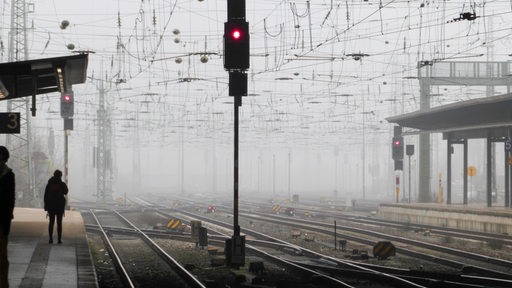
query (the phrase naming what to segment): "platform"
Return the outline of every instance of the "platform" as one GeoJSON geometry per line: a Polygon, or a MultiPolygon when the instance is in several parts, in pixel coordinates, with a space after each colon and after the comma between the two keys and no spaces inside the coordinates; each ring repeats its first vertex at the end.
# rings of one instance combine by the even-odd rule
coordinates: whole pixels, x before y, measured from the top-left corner
{"type": "Polygon", "coordinates": [[[21,287],[26,288],[41,287],[45,288],[72,287],[97,288],[97,281],[87,241],[83,220],[79,212],[73,211],[66,211],[63,220],[63,227],[62,244],[57,244],[56,227],[54,233],[54,244],[49,244],[48,229],[48,221],[45,210],[30,208],[15,208],[8,247],[8,258],[10,263],[9,274],[9,281],[10,287],[21,287]]]}
{"type": "Polygon", "coordinates": [[[512,209],[501,207],[486,207],[471,205],[462,205],[454,204],[450,205],[430,203],[417,203],[413,204],[399,203],[394,204],[381,204],[377,213],[379,217],[391,220],[416,224],[430,225],[482,232],[512,235],[512,209]]]}

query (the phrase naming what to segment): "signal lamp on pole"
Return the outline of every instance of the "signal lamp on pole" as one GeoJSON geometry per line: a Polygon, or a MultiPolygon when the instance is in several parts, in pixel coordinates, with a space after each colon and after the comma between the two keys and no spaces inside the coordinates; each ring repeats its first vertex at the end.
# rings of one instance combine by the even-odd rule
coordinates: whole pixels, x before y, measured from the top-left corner
{"type": "Polygon", "coordinates": [[[399,136],[394,136],[392,142],[392,156],[393,160],[402,160],[403,158],[404,152],[404,148],[403,137],[399,136]]]}
{"type": "Polygon", "coordinates": [[[61,111],[61,117],[64,118],[72,118],[74,115],[74,95],[73,91],[70,91],[66,92],[62,92],[61,95],[61,107],[60,105],[61,111]]]}
{"type": "Polygon", "coordinates": [[[230,19],[224,23],[224,68],[227,70],[247,70],[249,67],[249,56],[250,42],[248,22],[242,19],[230,19]]]}

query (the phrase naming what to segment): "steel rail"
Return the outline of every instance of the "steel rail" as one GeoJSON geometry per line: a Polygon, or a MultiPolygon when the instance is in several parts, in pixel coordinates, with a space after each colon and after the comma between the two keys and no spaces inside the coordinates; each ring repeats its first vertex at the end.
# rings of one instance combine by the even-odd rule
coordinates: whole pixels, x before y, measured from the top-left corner
{"type": "MultiPolygon", "coordinates": [[[[300,211],[313,213],[318,217],[331,217],[337,219],[341,219],[364,224],[373,225],[385,226],[400,229],[404,228],[409,229],[419,228],[420,229],[427,229],[435,234],[462,238],[489,242],[497,239],[501,241],[506,245],[512,245],[512,235],[491,233],[485,232],[466,230],[422,224],[404,222],[375,218],[366,218],[361,216],[347,215],[340,214],[340,211],[335,210],[320,206],[314,206],[309,209],[305,207],[295,207],[296,215],[298,215],[297,211],[300,211]]],[[[248,206],[250,211],[250,207],[260,207],[260,205],[269,205],[265,203],[244,201],[242,205],[248,206]]],[[[227,210],[231,209],[228,207],[223,207],[227,210]]]]}
{"type": "MultiPolygon", "coordinates": [[[[455,275],[438,272],[431,272],[379,266],[371,264],[357,263],[356,265],[402,278],[415,283],[429,287],[435,283],[438,285],[443,282],[444,287],[470,288],[485,287],[512,287],[512,281],[493,278],[464,275],[455,275]]],[[[349,277],[356,277],[364,279],[370,279],[379,280],[379,275],[375,275],[375,273],[347,267],[337,266],[336,267],[326,266],[325,260],[318,259],[318,264],[310,264],[289,260],[291,263],[282,263],[289,268],[297,270],[298,268],[290,264],[296,264],[310,269],[323,271],[328,274],[343,275],[349,277]]],[[[287,244],[271,241],[257,240],[246,240],[248,250],[255,254],[259,254],[263,258],[273,257],[271,260],[281,262],[281,258],[278,257],[261,250],[255,247],[265,247],[281,251],[296,256],[304,255],[304,251],[299,247],[291,247],[289,243],[287,244]],[[277,257],[277,260],[273,258],[277,257]]],[[[143,230],[145,233],[150,234],[154,237],[159,237],[163,239],[167,239],[171,236],[182,241],[190,240],[190,234],[173,234],[166,231],[161,231],[143,230]]],[[[118,227],[103,227],[107,232],[111,231],[116,234],[135,235],[139,234],[134,229],[118,227]]],[[[210,244],[215,243],[220,246],[224,245],[225,239],[229,237],[224,234],[217,233],[217,235],[210,235],[209,240],[210,244]]],[[[95,225],[86,225],[86,229],[89,231],[99,232],[101,230],[95,225]]],[[[337,259],[327,259],[328,262],[335,262],[339,265],[344,265],[337,262],[337,259]]]]}
{"type": "MultiPolygon", "coordinates": [[[[316,252],[293,244],[277,238],[259,232],[244,228],[242,228],[241,231],[247,234],[252,236],[271,240],[288,246],[306,253],[313,256],[331,260],[331,261],[354,268],[373,273],[376,275],[394,283],[400,287],[413,287],[417,288],[426,286],[419,285],[415,283],[390,274],[385,273],[360,266],[351,262],[345,261],[321,254],[316,252]]],[[[203,221],[209,222],[219,226],[229,227],[230,223],[223,222],[185,211],[179,210],[175,210],[181,213],[197,219],[201,219],[203,221]]]]}
{"type": "MultiPolygon", "coordinates": [[[[432,225],[418,224],[373,218],[365,218],[357,216],[342,215],[338,212],[330,211],[319,211],[318,215],[323,215],[334,218],[347,220],[353,222],[361,223],[371,225],[377,225],[390,227],[400,229],[405,228],[412,229],[417,228],[430,230],[433,233],[441,235],[456,237],[481,241],[492,241],[497,239],[508,245],[512,245],[512,235],[489,233],[484,232],[463,230],[454,228],[433,226],[432,225]]],[[[312,211],[304,208],[296,208],[296,211],[312,211]]]]}
{"type": "Polygon", "coordinates": [[[102,226],[99,220],[91,208],[89,211],[96,222],[99,230],[101,231],[101,237],[106,244],[107,244],[106,248],[107,248],[110,254],[113,261],[115,267],[119,274],[122,281],[126,287],[131,287],[136,288],[132,281],[127,271],[123,265],[122,262],[109,238],[102,226]]]}
{"type": "MultiPolygon", "coordinates": [[[[460,250],[422,242],[414,240],[372,231],[365,230],[346,226],[338,225],[337,228],[351,232],[389,240],[395,241],[444,253],[459,257],[463,257],[495,265],[509,269],[512,265],[511,261],[490,257],[460,250]]],[[[397,252],[419,258],[446,265],[455,268],[471,270],[478,273],[489,276],[498,277],[504,279],[512,279],[511,275],[501,272],[476,266],[469,267],[461,262],[428,255],[422,253],[399,247],[395,247],[397,252]]],[[[300,219],[301,223],[296,223],[299,221],[293,221],[289,218],[273,215],[272,216],[261,213],[250,212],[254,215],[245,213],[241,213],[244,217],[281,224],[285,224],[304,229],[307,229],[321,233],[332,233],[331,229],[331,225],[321,222],[300,219]]],[[[342,234],[338,234],[339,237],[373,246],[374,242],[364,238],[342,234]]]]}
{"type": "MultiPolygon", "coordinates": [[[[307,273],[316,276],[321,277],[331,285],[335,285],[330,287],[357,288],[347,284],[340,280],[330,276],[324,273],[310,269],[301,265],[273,255],[266,252],[251,245],[246,245],[246,248],[250,249],[254,254],[260,255],[260,257],[268,259],[286,266],[292,269],[297,270],[302,273],[307,273]]],[[[219,231],[215,231],[217,237],[221,237],[229,240],[230,236],[224,233],[219,231]]],[[[219,222],[223,225],[214,224],[218,226],[231,227],[229,223],[219,222]]],[[[158,211],[162,214],[170,215],[164,212],[158,211]]]]}
{"type": "Polygon", "coordinates": [[[185,282],[192,287],[199,288],[206,288],[206,286],[204,285],[193,275],[180,264],[171,256],[157,244],[145,233],[125,217],[115,210],[112,211],[122,219],[137,232],[148,245],[164,259],[185,282]]]}

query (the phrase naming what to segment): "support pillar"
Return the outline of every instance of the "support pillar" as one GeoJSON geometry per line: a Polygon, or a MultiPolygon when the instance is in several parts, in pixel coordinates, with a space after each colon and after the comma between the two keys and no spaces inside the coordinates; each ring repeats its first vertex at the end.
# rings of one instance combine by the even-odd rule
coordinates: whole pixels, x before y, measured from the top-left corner
{"type": "Polygon", "coordinates": [[[462,140],[463,148],[463,179],[463,204],[466,205],[468,204],[468,143],[467,139],[463,139],[465,140],[462,140]]]}
{"type": "MultiPolygon", "coordinates": [[[[419,179],[418,202],[429,202],[434,199],[431,198],[430,180],[431,176],[430,165],[430,133],[421,133],[419,136],[419,147],[418,151],[419,169],[419,179]]],[[[430,84],[427,78],[420,78],[420,110],[425,110],[430,109],[430,84]]]]}
{"type": "Polygon", "coordinates": [[[504,143],[504,167],[505,193],[505,200],[504,207],[510,207],[510,182],[511,184],[510,177],[510,164],[509,166],[510,151],[506,149],[508,144],[510,147],[510,138],[508,138],[504,143]]]}
{"type": "Polygon", "coordinates": [[[486,142],[486,156],[487,160],[486,167],[486,184],[487,190],[486,188],[487,207],[491,207],[492,205],[492,143],[491,138],[488,137],[486,142]]]}
{"type": "Polygon", "coordinates": [[[446,186],[447,186],[446,204],[449,205],[451,204],[451,198],[452,176],[452,166],[451,168],[452,160],[452,143],[450,139],[448,139],[447,142],[447,182],[446,186]]]}

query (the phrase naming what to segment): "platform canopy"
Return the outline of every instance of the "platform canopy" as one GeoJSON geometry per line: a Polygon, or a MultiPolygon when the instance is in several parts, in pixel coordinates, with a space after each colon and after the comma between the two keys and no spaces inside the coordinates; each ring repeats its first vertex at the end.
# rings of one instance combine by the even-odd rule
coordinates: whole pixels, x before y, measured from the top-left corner
{"type": "Polygon", "coordinates": [[[59,91],[62,92],[67,90],[74,84],[84,83],[86,79],[86,73],[88,62],[88,54],[78,54],[78,55],[22,61],[5,63],[0,63],[0,100],[5,100],[59,91]]]}
{"type": "Polygon", "coordinates": [[[512,136],[509,134],[512,127],[512,94],[504,94],[504,95],[473,99],[435,107],[427,110],[414,112],[386,118],[388,122],[397,124],[403,127],[418,129],[418,132],[443,132],[443,139],[449,139],[454,140],[459,139],[482,138],[500,138],[512,136]]]}

